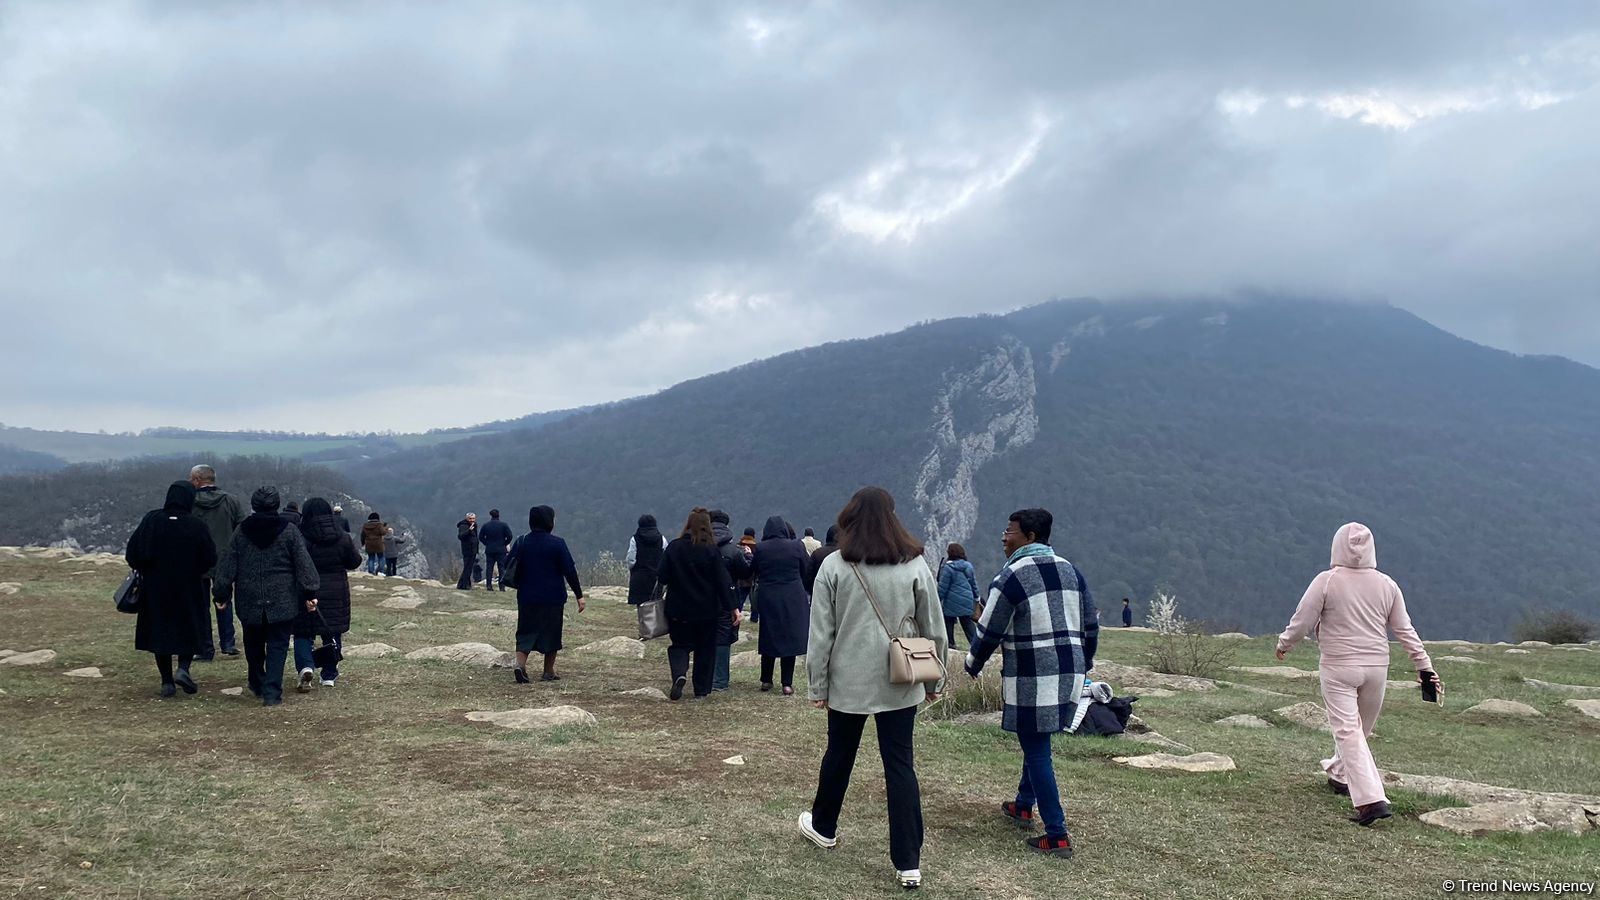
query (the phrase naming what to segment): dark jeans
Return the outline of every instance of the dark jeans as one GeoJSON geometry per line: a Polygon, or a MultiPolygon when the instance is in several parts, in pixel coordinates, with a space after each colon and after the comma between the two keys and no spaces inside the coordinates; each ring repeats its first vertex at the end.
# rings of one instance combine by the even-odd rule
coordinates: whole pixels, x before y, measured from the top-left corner
{"type": "MultiPolygon", "coordinates": [[[[236,639],[233,605],[231,601],[222,609],[216,609],[214,604],[207,603],[215,611],[218,643],[223,651],[236,649],[236,639]]],[[[212,660],[218,646],[213,644],[208,621],[207,630],[202,636],[200,649],[196,657],[202,660],[212,660]]],[[[212,579],[203,579],[205,596],[211,598],[213,585],[212,579]]]]}
{"type": "Polygon", "coordinates": [[[712,690],[717,691],[727,690],[730,686],[731,676],[730,668],[731,658],[731,645],[720,645],[716,647],[715,663],[712,681],[712,690]]]}
{"type": "MultiPolygon", "coordinates": [[[[796,658],[792,656],[781,657],[781,667],[782,687],[792,687],[796,658]]],[[[761,655],[761,683],[769,684],[773,681],[774,662],[779,658],[761,655]]]]}
{"type": "Polygon", "coordinates": [[[376,575],[383,571],[385,567],[385,556],[381,553],[375,553],[368,552],[366,562],[366,572],[371,575],[376,575]]]}
{"type": "MultiPolygon", "coordinates": [[[[172,656],[167,654],[153,654],[163,684],[172,683],[174,679],[174,675],[172,667],[172,656]]],[[[186,654],[178,656],[178,668],[185,671],[189,669],[193,659],[191,655],[186,654]]]]}
{"type": "Polygon", "coordinates": [[[758,592],[753,585],[745,591],[745,595],[749,601],[750,607],[749,621],[753,624],[759,623],[758,592]]]}
{"type": "Polygon", "coordinates": [[[1063,808],[1053,767],[1050,734],[1019,733],[1018,737],[1023,753],[1023,767],[1016,800],[1017,807],[1023,810],[1032,809],[1037,801],[1040,817],[1049,836],[1062,837],[1067,834],[1063,808]]]}
{"type": "MultiPolygon", "coordinates": [[[[924,834],[919,785],[914,766],[913,733],[917,706],[875,714],[878,744],[886,781],[891,860],[897,870],[920,869],[920,855],[924,834]]],[[[818,786],[812,809],[814,828],[825,837],[836,837],[839,815],[849,783],[867,715],[845,713],[829,709],[828,714],[828,744],[821,766],[818,786]]]]}
{"type": "Polygon", "coordinates": [[[496,588],[495,573],[498,567],[503,582],[499,584],[499,590],[504,591],[503,579],[505,555],[487,554],[484,572],[484,584],[486,589],[492,590],[496,588]]]}
{"type": "Polygon", "coordinates": [[[385,574],[388,576],[397,576],[397,557],[385,556],[385,574]]]}
{"type": "Polygon", "coordinates": [[[954,626],[959,622],[966,637],[969,649],[975,641],[976,628],[971,616],[962,616],[958,617],[944,616],[947,632],[947,644],[952,650],[955,646],[954,626]]]}
{"type": "Polygon", "coordinates": [[[476,557],[463,554],[462,567],[462,571],[457,586],[458,589],[471,589],[473,582],[474,570],[477,564],[476,557]]]}
{"type": "Polygon", "coordinates": [[[717,649],[718,622],[714,619],[701,622],[676,621],[671,624],[672,642],[667,651],[673,681],[690,671],[690,655],[693,654],[692,684],[694,696],[701,697],[711,692],[717,649]]]}
{"type": "MultiPolygon", "coordinates": [[[[293,652],[296,671],[314,668],[313,638],[309,636],[304,637],[296,635],[293,640],[293,652]]],[[[322,634],[322,641],[325,646],[331,643],[342,651],[342,633],[322,634]]],[[[321,668],[321,679],[330,681],[335,680],[339,675],[338,664],[321,668]]]]}
{"type": "Polygon", "coordinates": [[[242,626],[245,658],[247,662],[248,684],[251,692],[269,701],[281,700],[283,691],[283,670],[292,636],[293,620],[286,622],[255,625],[246,624],[242,626]]]}

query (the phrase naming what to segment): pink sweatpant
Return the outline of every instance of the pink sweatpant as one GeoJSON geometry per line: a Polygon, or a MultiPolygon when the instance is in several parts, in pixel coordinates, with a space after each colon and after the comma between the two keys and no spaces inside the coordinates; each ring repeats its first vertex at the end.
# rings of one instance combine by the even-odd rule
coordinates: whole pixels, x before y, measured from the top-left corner
{"type": "Polygon", "coordinates": [[[1351,667],[1323,665],[1321,669],[1321,683],[1325,706],[1334,735],[1335,751],[1332,759],[1322,760],[1322,767],[1330,778],[1348,785],[1353,805],[1358,806],[1387,801],[1380,774],[1367,742],[1379,717],[1385,692],[1388,671],[1386,666],[1351,667]]]}

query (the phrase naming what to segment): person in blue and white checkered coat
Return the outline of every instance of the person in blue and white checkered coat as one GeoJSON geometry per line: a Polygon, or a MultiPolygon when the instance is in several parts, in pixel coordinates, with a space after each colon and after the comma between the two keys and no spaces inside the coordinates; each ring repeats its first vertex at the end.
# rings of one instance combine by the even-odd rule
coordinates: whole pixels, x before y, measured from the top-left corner
{"type": "Polygon", "coordinates": [[[1045,509],[1025,509],[1011,515],[1003,540],[1009,561],[991,583],[977,626],[977,636],[965,660],[966,673],[976,678],[991,655],[1000,648],[1003,658],[1003,729],[1017,734],[1025,757],[1016,800],[1002,804],[1003,814],[1021,825],[1032,826],[1036,801],[1047,835],[1026,841],[1030,849],[1061,857],[1071,857],[1072,847],[1054,773],[1050,747],[1052,734],[1073,729],[1087,674],[1093,665],[1098,638],[1098,614],[1083,575],[1048,544],[1054,517],[1045,509]]]}

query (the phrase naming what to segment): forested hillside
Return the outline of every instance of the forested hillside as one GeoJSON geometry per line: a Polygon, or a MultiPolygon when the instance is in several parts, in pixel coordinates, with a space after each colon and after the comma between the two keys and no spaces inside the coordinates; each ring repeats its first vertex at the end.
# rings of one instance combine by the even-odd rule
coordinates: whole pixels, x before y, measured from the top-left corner
{"type": "Polygon", "coordinates": [[[362,493],[425,521],[440,553],[450,551],[449,527],[464,510],[501,506],[519,526],[533,502],[556,506],[559,526],[581,556],[623,549],[638,513],[653,512],[670,528],[694,504],[721,505],[754,526],[776,512],[822,531],[851,492],[865,483],[883,484],[931,544],[962,540],[982,571],[996,567],[1006,513],[1023,505],[1045,505],[1058,513],[1057,547],[1084,567],[1104,606],[1169,585],[1192,615],[1255,632],[1280,626],[1312,575],[1327,564],[1330,536],[1345,520],[1364,520],[1377,531],[1381,564],[1402,582],[1421,626],[1438,636],[1497,638],[1530,606],[1600,611],[1600,372],[1564,360],[1519,357],[1462,341],[1392,307],[1266,301],[1243,303],[1049,304],[1006,316],[942,321],[877,338],[800,351],[683,384],[654,396],[571,416],[539,430],[484,436],[362,463],[348,469],[362,493]]]}

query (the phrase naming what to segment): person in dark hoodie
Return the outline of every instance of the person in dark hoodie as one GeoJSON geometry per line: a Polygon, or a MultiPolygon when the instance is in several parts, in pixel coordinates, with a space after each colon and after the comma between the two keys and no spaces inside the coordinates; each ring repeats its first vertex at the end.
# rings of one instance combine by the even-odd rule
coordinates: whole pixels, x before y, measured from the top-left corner
{"type": "Polygon", "coordinates": [[[192,515],[196,492],[190,481],[177,481],[169,487],[163,508],[148,512],[130,537],[125,550],[126,562],[141,575],[141,598],[135,629],[135,649],[153,654],[161,679],[161,696],[174,697],[177,685],[191,695],[199,689],[188,671],[193,658],[202,646],[202,633],[209,641],[210,627],[205,578],[215,565],[218,556],[207,525],[192,515]],[[174,674],[171,657],[178,656],[178,669],[174,674]]]}
{"type": "Polygon", "coordinates": [[[369,575],[379,575],[385,572],[384,544],[384,535],[387,527],[377,512],[371,512],[360,533],[361,544],[367,555],[366,570],[369,575]]]}
{"type": "Polygon", "coordinates": [[[462,558],[462,572],[457,585],[457,589],[468,590],[472,588],[480,543],[475,513],[469,513],[457,523],[458,537],[462,558]]]}
{"type": "Polygon", "coordinates": [[[282,703],[282,675],[295,620],[300,610],[314,611],[318,605],[315,596],[321,583],[300,531],[278,514],[281,499],[275,486],[259,487],[251,496],[252,514],[240,524],[217,566],[213,597],[218,608],[233,601],[243,632],[250,690],[262,699],[266,707],[282,703]]]}
{"type": "Polygon", "coordinates": [[[673,681],[669,698],[674,701],[681,700],[689,675],[691,653],[693,658],[693,692],[696,699],[706,698],[711,692],[720,622],[737,621],[739,614],[734,605],[733,584],[717,544],[709,512],[697,506],[690,514],[680,536],[669,544],[662,556],[658,577],[665,590],[665,608],[672,640],[667,653],[673,681]]]}
{"type": "Polygon", "coordinates": [[[830,525],[826,533],[826,541],[811,552],[806,572],[804,578],[804,584],[808,595],[813,595],[815,579],[823,561],[839,549],[837,545],[838,525],[830,525]]]}
{"type": "MultiPolygon", "coordinates": [[[[312,640],[320,635],[324,645],[331,644],[342,649],[342,637],[350,629],[351,607],[348,572],[359,567],[363,561],[352,537],[339,526],[327,499],[317,497],[306,500],[300,531],[318,575],[319,587],[316,593],[317,609],[300,611],[294,625],[293,654],[299,677],[297,690],[308,693],[316,682],[312,640]]],[[[321,669],[321,687],[335,686],[339,671],[336,663],[321,669]]]]}
{"type": "MultiPolygon", "coordinates": [[[[237,498],[216,488],[216,472],[211,465],[200,464],[190,469],[189,482],[196,490],[193,515],[205,524],[219,554],[228,546],[235,530],[247,515],[237,498]]],[[[216,645],[225,656],[239,656],[236,644],[233,607],[229,605],[216,610],[217,645],[212,643],[209,611],[200,649],[195,658],[201,661],[213,660],[216,645]]],[[[205,574],[207,593],[211,592],[215,576],[215,568],[205,574]]]]}
{"type": "MultiPolygon", "coordinates": [[[[751,562],[752,552],[734,539],[729,515],[721,510],[713,510],[709,513],[718,549],[733,586],[733,608],[743,614],[741,585],[749,582],[752,570],[751,562]]],[[[715,664],[711,689],[715,692],[728,690],[731,680],[731,647],[739,641],[739,620],[733,617],[725,617],[720,620],[715,664]]]]}
{"type": "Polygon", "coordinates": [[[501,520],[499,509],[490,509],[490,521],[479,530],[479,540],[485,556],[484,580],[485,590],[495,590],[495,572],[498,567],[501,576],[500,591],[506,590],[503,584],[505,559],[507,551],[514,538],[511,528],[501,520]]]}
{"type": "Polygon", "coordinates": [[[661,533],[654,515],[644,514],[639,517],[635,534],[630,538],[624,561],[629,568],[628,604],[635,608],[640,640],[649,640],[651,636],[646,617],[646,604],[661,598],[658,574],[661,559],[668,543],[661,533]]]}
{"type": "Polygon", "coordinates": [[[516,638],[517,650],[514,676],[516,683],[529,683],[526,666],[529,653],[538,652],[544,657],[542,681],[561,680],[555,671],[556,655],[562,647],[564,610],[569,585],[577,601],[579,614],[586,608],[583,593],[570,550],[563,539],[553,534],[555,512],[550,506],[531,507],[529,514],[530,532],[513,544],[509,555],[518,565],[517,593],[518,619],[516,638]]]}
{"type": "Polygon", "coordinates": [[[285,505],[282,514],[291,524],[297,526],[301,524],[302,516],[299,505],[295,502],[291,501],[285,505]]]}
{"type": "Polygon", "coordinates": [[[793,530],[780,515],[767,519],[762,538],[754,550],[753,565],[763,622],[759,635],[758,646],[761,658],[761,691],[770,691],[773,686],[774,664],[781,660],[781,682],[783,696],[793,696],[793,675],[796,657],[806,653],[809,630],[809,599],[802,581],[810,561],[802,543],[792,537],[793,530]]]}
{"type": "MultiPolygon", "coordinates": [[[[751,576],[735,586],[739,593],[740,608],[742,613],[747,600],[750,606],[748,618],[751,625],[759,624],[759,614],[755,592],[755,583],[752,569],[751,576]]],[[[752,558],[758,541],[754,527],[746,527],[738,542],[744,550],[752,558]]]]}

